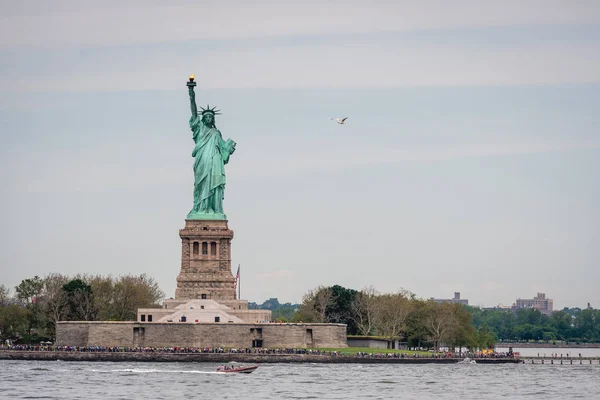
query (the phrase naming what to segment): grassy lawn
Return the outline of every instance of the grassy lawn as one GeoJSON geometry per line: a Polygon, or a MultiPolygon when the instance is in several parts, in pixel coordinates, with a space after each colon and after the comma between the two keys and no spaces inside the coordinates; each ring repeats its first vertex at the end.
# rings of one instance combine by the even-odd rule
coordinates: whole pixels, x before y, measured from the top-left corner
{"type": "Polygon", "coordinates": [[[377,353],[383,354],[386,353],[405,353],[409,355],[417,354],[420,356],[430,356],[436,353],[425,351],[411,351],[407,350],[385,349],[371,348],[357,347],[349,347],[345,348],[320,348],[317,350],[326,351],[336,351],[340,353],[352,355],[359,352],[376,354],[377,353]]]}

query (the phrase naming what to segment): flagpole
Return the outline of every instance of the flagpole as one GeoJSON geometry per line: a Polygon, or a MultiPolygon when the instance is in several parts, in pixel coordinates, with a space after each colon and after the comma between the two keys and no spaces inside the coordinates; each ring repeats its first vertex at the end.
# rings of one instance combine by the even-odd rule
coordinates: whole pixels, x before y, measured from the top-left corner
{"type": "Polygon", "coordinates": [[[241,289],[240,285],[241,277],[241,270],[240,268],[241,264],[239,264],[238,267],[238,275],[239,273],[238,282],[238,300],[242,299],[241,298],[241,289]]]}

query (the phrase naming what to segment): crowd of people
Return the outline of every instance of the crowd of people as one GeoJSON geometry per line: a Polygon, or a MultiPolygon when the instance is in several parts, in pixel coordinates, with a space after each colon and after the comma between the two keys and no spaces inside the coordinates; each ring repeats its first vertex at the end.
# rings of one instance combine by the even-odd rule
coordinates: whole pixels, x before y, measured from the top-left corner
{"type": "MultiPolygon", "coordinates": [[[[0,345],[0,351],[32,351],[55,352],[92,352],[115,353],[169,353],[178,354],[201,353],[231,353],[277,355],[297,355],[345,357],[374,358],[437,358],[435,359],[457,357],[457,355],[450,352],[432,353],[425,355],[394,352],[370,352],[344,353],[334,350],[329,350],[298,348],[224,348],[220,347],[212,348],[207,347],[203,348],[197,347],[134,347],[112,346],[64,346],[42,345],[0,345]]],[[[486,355],[468,354],[472,358],[491,357],[496,358],[513,357],[506,353],[494,353],[490,355],[486,355]]]]}

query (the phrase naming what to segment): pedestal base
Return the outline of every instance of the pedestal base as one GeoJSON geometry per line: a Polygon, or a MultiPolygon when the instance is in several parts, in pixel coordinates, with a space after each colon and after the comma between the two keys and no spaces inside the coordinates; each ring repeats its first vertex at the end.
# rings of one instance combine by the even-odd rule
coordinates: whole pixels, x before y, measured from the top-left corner
{"type": "Polygon", "coordinates": [[[191,212],[187,215],[186,220],[227,220],[227,216],[225,214],[221,213],[209,213],[199,212],[189,211],[191,212]]]}
{"type": "Polygon", "coordinates": [[[181,271],[177,279],[176,299],[196,299],[231,300],[236,300],[235,281],[231,270],[230,245],[234,232],[227,227],[227,220],[213,219],[187,219],[185,228],[179,231],[182,242],[182,256],[181,271]]]}

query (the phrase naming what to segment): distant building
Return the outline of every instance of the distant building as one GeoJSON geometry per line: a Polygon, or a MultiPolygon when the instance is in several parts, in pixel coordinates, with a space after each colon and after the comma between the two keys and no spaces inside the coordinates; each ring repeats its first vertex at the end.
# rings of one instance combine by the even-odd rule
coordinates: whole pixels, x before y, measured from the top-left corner
{"type": "Polygon", "coordinates": [[[347,338],[348,347],[374,348],[379,349],[407,349],[407,342],[402,342],[397,338],[393,339],[380,337],[351,335],[348,335],[347,338]]]}
{"type": "Polygon", "coordinates": [[[450,299],[439,299],[431,298],[430,300],[434,301],[438,303],[455,303],[459,304],[468,305],[468,300],[466,299],[461,299],[460,296],[460,292],[455,292],[454,294],[454,298],[450,299]]]}
{"type": "Polygon", "coordinates": [[[553,299],[547,299],[545,293],[537,293],[537,296],[532,299],[517,299],[515,303],[512,308],[515,310],[519,309],[528,308],[533,308],[539,310],[542,314],[550,315],[553,311],[553,299]]]}

